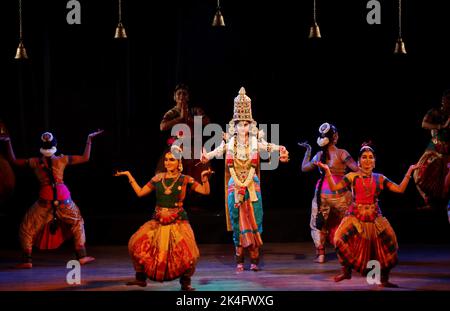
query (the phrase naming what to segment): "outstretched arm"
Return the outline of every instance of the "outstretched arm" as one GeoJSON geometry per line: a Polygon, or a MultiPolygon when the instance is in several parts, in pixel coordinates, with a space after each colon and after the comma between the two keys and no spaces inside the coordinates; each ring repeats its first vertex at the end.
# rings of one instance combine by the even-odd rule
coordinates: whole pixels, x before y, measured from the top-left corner
{"type": "Polygon", "coordinates": [[[196,192],[204,195],[208,195],[210,193],[209,176],[214,172],[209,169],[207,170],[206,170],[201,173],[201,177],[202,185],[197,186],[194,190],[196,192]]]}
{"type": "Polygon", "coordinates": [[[270,153],[274,151],[278,151],[279,153],[279,158],[281,162],[288,162],[289,160],[289,153],[285,147],[281,145],[277,145],[272,143],[268,143],[264,138],[260,138],[258,142],[258,149],[264,151],[266,151],[270,153]]]}
{"type": "Polygon", "coordinates": [[[7,156],[9,161],[14,164],[18,166],[24,166],[27,164],[27,160],[25,159],[17,159],[14,152],[12,145],[11,140],[9,136],[2,136],[1,138],[0,136],[0,141],[5,141],[7,144],[7,156]]]}
{"type": "Polygon", "coordinates": [[[79,156],[80,155],[71,156],[71,164],[78,164],[88,162],[90,158],[90,154],[91,150],[92,139],[96,136],[102,133],[103,133],[104,130],[99,130],[90,134],[89,134],[87,139],[85,149],[83,155],[79,156]]]}
{"type": "Polygon", "coordinates": [[[343,150],[341,154],[341,161],[346,164],[346,166],[350,169],[355,172],[359,171],[360,169],[358,165],[348,152],[345,150],[343,150]]]}
{"type": "Polygon", "coordinates": [[[386,185],[389,190],[393,192],[399,193],[403,193],[406,189],[408,184],[411,177],[412,172],[420,166],[419,164],[415,164],[410,166],[401,183],[398,185],[392,182],[388,182],[386,185]]]}
{"type": "Polygon", "coordinates": [[[128,180],[132,187],[138,197],[142,197],[152,192],[153,188],[152,188],[147,185],[143,186],[145,187],[140,187],[139,185],[129,171],[118,171],[113,175],[116,176],[127,176],[128,178],[128,180]]]}
{"type": "Polygon", "coordinates": [[[332,191],[337,191],[342,189],[348,186],[347,181],[344,179],[343,179],[339,182],[336,184],[333,179],[331,173],[330,169],[329,169],[328,165],[324,164],[321,162],[317,162],[317,164],[325,173],[325,177],[327,180],[329,186],[332,191]]]}
{"type": "Polygon", "coordinates": [[[360,170],[359,166],[357,164],[353,159],[353,158],[349,157],[351,158],[347,158],[349,159],[345,161],[345,162],[348,168],[349,168],[354,172],[356,172],[360,170]]]}
{"type": "Polygon", "coordinates": [[[210,161],[212,158],[216,157],[221,156],[225,153],[226,149],[226,146],[225,141],[222,141],[222,142],[219,147],[218,147],[210,152],[206,152],[206,149],[204,148],[202,149],[201,160],[202,163],[206,163],[210,161]]]}
{"type": "Polygon", "coordinates": [[[301,168],[302,172],[307,172],[312,171],[315,167],[314,162],[312,161],[310,161],[311,154],[311,150],[313,149],[311,147],[306,141],[302,143],[298,143],[299,146],[307,148],[303,159],[301,168]]]}

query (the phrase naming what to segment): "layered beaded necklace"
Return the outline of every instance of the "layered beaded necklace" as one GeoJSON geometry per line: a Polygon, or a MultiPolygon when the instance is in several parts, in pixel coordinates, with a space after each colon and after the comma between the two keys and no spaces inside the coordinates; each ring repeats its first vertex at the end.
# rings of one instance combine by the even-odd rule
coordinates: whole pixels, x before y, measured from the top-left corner
{"type": "Polygon", "coordinates": [[[237,138],[236,136],[234,147],[234,152],[236,159],[243,160],[245,160],[244,161],[249,159],[249,155],[248,148],[249,147],[248,143],[246,144],[239,143],[237,138]]]}
{"type": "Polygon", "coordinates": [[[166,175],[165,173],[164,176],[162,179],[162,185],[165,190],[164,193],[165,195],[169,195],[172,194],[172,189],[175,184],[178,180],[181,175],[180,173],[179,173],[176,178],[175,177],[173,181],[168,187],[165,183],[165,179],[166,175]]]}

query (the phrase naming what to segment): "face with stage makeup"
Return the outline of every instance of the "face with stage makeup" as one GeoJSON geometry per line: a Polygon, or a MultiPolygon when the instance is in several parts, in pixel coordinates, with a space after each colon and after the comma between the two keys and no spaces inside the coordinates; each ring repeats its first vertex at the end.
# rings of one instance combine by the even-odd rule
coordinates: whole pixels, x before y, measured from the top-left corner
{"type": "Polygon", "coordinates": [[[181,88],[176,89],[174,93],[174,100],[179,108],[186,108],[188,107],[188,103],[190,98],[188,89],[184,87],[179,87],[181,88]]]}
{"type": "Polygon", "coordinates": [[[243,135],[248,135],[250,127],[250,122],[246,121],[239,121],[236,125],[236,131],[240,136],[243,135]]]}
{"type": "Polygon", "coordinates": [[[176,159],[172,152],[167,152],[164,157],[164,166],[168,172],[175,172],[178,170],[180,170],[180,160],[176,159]]]}
{"type": "Polygon", "coordinates": [[[375,167],[375,164],[376,160],[375,155],[372,148],[364,148],[360,153],[358,164],[361,169],[364,173],[371,173],[375,167]]]}

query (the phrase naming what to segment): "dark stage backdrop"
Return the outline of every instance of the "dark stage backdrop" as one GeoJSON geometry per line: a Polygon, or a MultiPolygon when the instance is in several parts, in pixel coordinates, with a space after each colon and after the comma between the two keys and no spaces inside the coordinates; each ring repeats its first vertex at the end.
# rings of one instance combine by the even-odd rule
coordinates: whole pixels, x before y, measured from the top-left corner
{"type": "MultiPolygon", "coordinates": [[[[367,1],[318,1],[317,7],[322,39],[317,43],[306,38],[312,21],[312,1],[221,1],[226,27],[220,30],[210,27],[217,1],[209,0],[122,1],[123,20],[129,38],[123,42],[112,39],[118,19],[117,0],[81,1],[81,25],[68,25],[66,0],[23,1],[24,42],[30,59],[24,63],[13,60],[18,42],[18,1],[2,1],[0,65],[3,76],[1,87],[0,117],[8,125],[17,157],[39,156],[39,136],[45,130],[51,130],[58,138],[60,151],[65,154],[82,154],[88,132],[104,128],[105,134],[94,139],[90,163],[67,168],[65,179],[86,220],[88,239],[94,243],[122,243],[148,218],[153,208],[154,196],[137,200],[125,179],[111,177],[114,169],[130,169],[141,185],[150,180],[168,134],[159,132],[159,123],[165,111],[173,105],[172,90],[179,81],[189,84],[192,92],[191,104],[202,106],[213,121],[224,126],[232,118],[233,100],[242,85],[252,99],[253,117],[261,124],[280,124],[280,143],[289,148],[291,160],[274,171],[263,172],[262,187],[266,217],[266,240],[293,241],[308,240],[309,209],[317,173],[303,174],[299,170],[304,150],[297,146],[298,141],[309,140],[314,149],[318,126],[326,121],[336,124],[340,134],[339,145],[356,157],[361,142],[371,139],[378,149],[377,170],[399,183],[409,165],[418,160],[429,140],[429,134],[421,128],[422,116],[433,106],[439,106],[441,93],[450,86],[450,48],[445,44],[450,34],[450,21],[445,1],[404,1],[403,34],[408,56],[394,56],[393,51],[397,34],[397,1],[381,0],[381,25],[369,25],[366,21],[367,1]]],[[[412,182],[404,195],[383,194],[382,207],[403,240],[448,240],[449,232],[444,210],[429,214],[418,213],[415,208],[422,204],[412,182]]],[[[22,216],[37,196],[38,186],[31,171],[16,169],[17,183],[14,195],[0,206],[4,244],[17,244],[17,228],[22,216]]],[[[208,230],[225,231],[223,219],[192,214],[200,242],[230,241],[229,236],[211,235],[208,230]]],[[[212,163],[217,173],[212,180],[212,195],[208,198],[212,215],[220,214],[223,208],[223,161],[216,160],[212,163]]]]}

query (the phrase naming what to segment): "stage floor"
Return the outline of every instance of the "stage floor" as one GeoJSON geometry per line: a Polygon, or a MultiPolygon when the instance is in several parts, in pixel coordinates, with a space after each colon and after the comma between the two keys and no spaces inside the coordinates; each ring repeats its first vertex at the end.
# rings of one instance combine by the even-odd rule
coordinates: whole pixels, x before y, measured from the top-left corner
{"type": "MultiPolygon", "coordinates": [[[[261,262],[261,271],[255,272],[247,270],[238,274],[234,270],[233,246],[229,244],[199,244],[201,255],[192,284],[198,291],[373,291],[450,291],[450,245],[402,245],[399,252],[400,262],[391,275],[391,281],[399,285],[398,289],[387,289],[368,284],[365,277],[355,273],[352,279],[337,283],[333,282],[333,276],[340,271],[339,263],[331,248],[328,251],[326,264],[313,263],[314,251],[312,243],[266,243],[263,247],[261,262]]],[[[0,291],[161,291],[179,291],[180,286],[177,280],[163,283],[149,282],[147,287],[125,286],[126,282],[134,278],[134,272],[125,246],[92,246],[87,251],[98,260],[81,268],[81,284],[68,285],[65,276],[72,270],[65,267],[73,255],[69,247],[54,251],[38,252],[34,253],[34,268],[29,270],[20,270],[12,268],[20,254],[16,251],[8,250],[0,251],[0,291]]]]}

